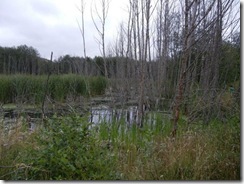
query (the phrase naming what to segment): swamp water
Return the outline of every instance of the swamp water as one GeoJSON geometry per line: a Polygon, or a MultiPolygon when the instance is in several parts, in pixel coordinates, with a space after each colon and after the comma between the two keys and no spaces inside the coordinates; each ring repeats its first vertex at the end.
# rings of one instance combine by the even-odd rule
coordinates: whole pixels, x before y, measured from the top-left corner
{"type": "MultiPolygon", "coordinates": [[[[138,113],[137,106],[128,106],[125,108],[110,108],[109,106],[103,105],[99,105],[91,108],[89,114],[89,122],[93,123],[95,125],[103,122],[110,123],[114,122],[118,122],[121,120],[125,121],[128,126],[130,126],[138,121],[138,113]]],[[[17,112],[13,110],[7,110],[3,112],[2,111],[0,121],[3,127],[7,130],[8,130],[15,126],[18,122],[23,121],[21,122],[26,122],[28,127],[30,131],[32,131],[41,124],[41,118],[42,114],[39,112],[30,111],[22,112],[21,115],[17,112]]],[[[159,112],[152,112],[148,111],[145,116],[147,123],[148,123],[152,126],[154,126],[156,122],[157,115],[155,115],[159,112]]],[[[160,112],[167,118],[169,118],[170,114],[166,112],[166,113],[160,112]]],[[[51,118],[54,113],[55,112],[50,112],[46,115],[51,118]]]]}

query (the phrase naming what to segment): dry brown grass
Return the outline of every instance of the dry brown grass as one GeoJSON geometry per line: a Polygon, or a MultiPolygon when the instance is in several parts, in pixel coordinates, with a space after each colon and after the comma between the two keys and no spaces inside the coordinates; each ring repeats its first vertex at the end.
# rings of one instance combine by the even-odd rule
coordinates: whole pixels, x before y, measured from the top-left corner
{"type": "Polygon", "coordinates": [[[22,118],[16,119],[16,122],[10,128],[6,130],[3,126],[4,126],[3,122],[1,122],[3,128],[0,129],[0,138],[1,136],[0,143],[1,147],[0,148],[0,178],[8,179],[8,176],[10,177],[9,179],[11,179],[10,175],[11,175],[21,169],[23,169],[25,164],[20,162],[22,156],[21,153],[30,146],[31,147],[35,146],[36,143],[32,140],[32,136],[36,133],[34,132],[30,132],[26,126],[25,124],[25,120],[22,118]]]}
{"type": "Polygon", "coordinates": [[[123,156],[120,163],[121,167],[120,168],[126,179],[133,180],[235,180],[240,179],[240,149],[237,144],[236,150],[233,150],[229,144],[233,138],[233,134],[227,132],[221,132],[223,136],[215,135],[211,135],[212,132],[200,132],[188,131],[174,140],[169,137],[155,137],[153,142],[149,149],[143,150],[131,148],[123,156]],[[221,138],[227,138],[228,142],[226,142],[217,139],[221,138]]]}

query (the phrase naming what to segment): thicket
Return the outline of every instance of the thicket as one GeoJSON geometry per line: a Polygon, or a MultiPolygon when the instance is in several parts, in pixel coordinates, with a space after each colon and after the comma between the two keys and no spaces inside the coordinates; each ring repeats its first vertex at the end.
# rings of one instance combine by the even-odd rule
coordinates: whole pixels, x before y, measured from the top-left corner
{"type": "Polygon", "coordinates": [[[59,101],[64,101],[70,95],[74,97],[92,95],[100,95],[104,93],[107,84],[107,80],[103,77],[83,77],[79,75],[70,74],[68,75],[51,75],[47,86],[47,80],[48,76],[44,75],[37,76],[27,75],[0,75],[0,103],[14,103],[18,102],[25,103],[33,103],[40,104],[43,100],[46,88],[48,87],[47,94],[52,100],[59,101]]]}
{"type": "Polygon", "coordinates": [[[134,124],[130,125],[126,124],[124,119],[110,123],[104,122],[96,125],[89,123],[87,116],[81,117],[76,114],[63,117],[59,117],[55,116],[49,119],[45,127],[41,126],[33,132],[29,134],[24,120],[18,121],[18,126],[10,132],[6,133],[1,128],[0,171],[0,179],[7,180],[113,180],[117,179],[122,180],[240,180],[240,118],[237,113],[235,116],[229,117],[226,123],[214,120],[209,125],[199,122],[189,125],[183,116],[180,117],[178,132],[177,136],[173,139],[170,135],[172,125],[168,118],[157,112],[153,119],[145,118],[144,128],[139,128],[134,124]]]}

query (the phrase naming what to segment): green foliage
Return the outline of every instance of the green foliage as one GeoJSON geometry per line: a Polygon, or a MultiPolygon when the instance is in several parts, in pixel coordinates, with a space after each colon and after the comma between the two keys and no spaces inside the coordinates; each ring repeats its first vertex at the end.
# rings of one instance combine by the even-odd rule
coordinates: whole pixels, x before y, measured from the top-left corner
{"type": "MultiPolygon", "coordinates": [[[[41,76],[21,75],[10,75],[12,76],[0,75],[0,102],[5,103],[17,103],[15,102],[27,103],[25,102],[40,104],[42,101],[45,93],[47,77],[46,75],[41,76]]],[[[104,93],[106,86],[107,82],[104,77],[88,77],[86,78],[78,75],[74,75],[70,74],[71,75],[51,75],[48,84],[48,91],[47,95],[49,95],[53,100],[60,101],[65,101],[69,94],[74,97],[81,96],[86,96],[90,94],[93,95],[100,95],[104,93]]]]}
{"type": "Polygon", "coordinates": [[[26,75],[13,75],[15,76],[10,76],[12,88],[14,96],[15,101],[20,101],[21,103],[28,102],[33,102],[40,103],[43,97],[45,86],[44,88],[45,82],[44,84],[45,79],[43,76],[37,77],[33,77],[26,75]]]}
{"type": "MultiPolygon", "coordinates": [[[[6,180],[112,180],[116,179],[129,180],[240,180],[240,117],[236,116],[229,117],[226,123],[215,120],[210,121],[208,125],[197,122],[193,124],[187,124],[187,119],[183,116],[180,117],[180,121],[178,129],[178,135],[174,138],[170,137],[170,132],[172,125],[168,117],[156,112],[154,116],[149,116],[145,118],[144,128],[138,128],[136,124],[128,125],[124,119],[112,123],[102,122],[101,124],[93,125],[88,122],[88,117],[81,117],[75,114],[64,117],[59,117],[55,116],[47,120],[46,127],[38,130],[21,141],[19,139],[21,132],[17,131],[13,132],[7,141],[11,146],[1,147],[1,152],[0,166],[13,166],[6,168],[0,168],[0,178],[6,180]]],[[[1,142],[2,145],[6,142],[1,142]]]]}
{"type": "Polygon", "coordinates": [[[24,165],[22,162],[23,155],[25,157],[24,150],[28,149],[29,145],[34,146],[34,145],[32,141],[32,135],[27,134],[27,125],[25,121],[21,121],[17,120],[16,125],[12,127],[8,132],[6,128],[4,128],[4,124],[3,121],[0,121],[0,127],[1,125],[0,132],[0,179],[3,180],[13,180],[17,177],[18,173],[24,165]]]}
{"type": "Polygon", "coordinates": [[[119,168],[126,180],[240,180],[240,120],[233,118],[235,119],[230,119],[228,123],[224,124],[220,122],[211,122],[209,126],[201,126],[201,124],[197,124],[190,126],[187,131],[183,125],[184,130],[180,130],[180,134],[174,139],[168,136],[163,136],[151,134],[151,138],[147,140],[145,133],[142,140],[147,142],[144,144],[135,144],[131,142],[130,146],[127,146],[127,151],[121,151],[120,154],[121,154],[119,168]]]}
{"type": "Polygon", "coordinates": [[[90,83],[91,93],[93,95],[100,95],[104,93],[107,85],[107,81],[106,78],[100,76],[98,77],[93,77],[90,79],[90,83]]]}
{"type": "Polygon", "coordinates": [[[223,45],[222,49],[223,53],[222,60],[220,63],[220,84],[227,85],[233,84],[236,81],[240,81],[240,48],[236,46],[229,42],[224,42],[223,45]]]}
{"type": "Polygon", "coordinates": [[[8,103],[12,101],[12,88],[10,78],[7,76],[0,76],[0,102],[4,103],[8,103]]]}
{"type": "Polygon", "coordinates": [[[24,169],[22,173],[18,173],[18,179],[39,180],[99,180],[116,179],[116,174],[114,166],[114,158],[107,150],[102,148],[97,140],[92,136],[90,128],[90,123],[87,123],[87,118],[82,118],[76,115],[64,117],[54,117],[49,120],[47,129],[42,129],[42,134],[37,136],[38,148],[28,150],[28,152],[24,163],[30,167],[24,169]]]}
{"type": "Polygon", "coordinates": [[[48,88],[49,86],[49,92],[52,98],[53,99],[59,101],[61,101],[65,99],[68,93],[69,87],[68,83],[67,78],[64,78],[64,76],[52,76],[50,77],[50,81],[48,88]]]}

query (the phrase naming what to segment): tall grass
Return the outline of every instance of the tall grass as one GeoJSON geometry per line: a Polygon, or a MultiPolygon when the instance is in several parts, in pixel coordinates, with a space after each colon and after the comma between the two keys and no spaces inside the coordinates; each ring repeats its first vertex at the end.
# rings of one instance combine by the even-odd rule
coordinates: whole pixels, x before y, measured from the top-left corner
{"type": "Polygon", "coordinates": [[[13,88],[11,83],[11,79],[7,76],[5,75],[1,75],[0,78],[0,101],[4,103],[7,103],[12,101],[13,94],[13,90],[12,90],[13,88]]]}
{"type": "Polygon", "coordinates": [[[153,124],[147,119],[143,128],[138,128],[135,124],[129,125],[122,119],[116,122],[111,123],[103,122],[94,126],[89,125],[87,118],[74,115],[63,117],[54,117],[49,120],[46,128],[42,128],[24,139],[19,140],[17,135],[21,133],[14,133],[12,138],[6,141],[12,141],[11,146],[5,146],[1,147],[0,170],[0,178],[6,180],[12,179],[27,180],[33,179],[44,180],[57,180],[61,179],[65,180],[112,180],[116,179],[127,180],[240,180],[240,120],[237,116],[229,118],[227,123],[213,121],[208,125],[204,125],[200,123],[189,125],[182,120],[179,129],[179,133],[177,137],[173,139],[170,136],[171,125],[170,120],[158,113],[153,124]],[[12,166],[7,169],[1,166],[12,166]]]}
{"type": "MultiPolygon", "coordinates": [[[[0,77],[0,102],[5,103],[27,102],[36,103],[41,103],[47,86],[46,87],[47,76],[14,75],[7,76],[2,74],[0,77]]],[[[75,97],[80,96],[86,96],[90,94],[93,95],[100,95],[104,93],[106,86],[107,82],[105,78],[101,77],[84,77],[77,75],[70,74],[68,75],[51,75],[48,85],[48,94],[53,100],[60,101],[64,101],[70,95],[75,97]]]]}
{"type": "Polygon", "coordinates": [[[171,125],[169,120],[161,117],[157,117],[154,126],[147,122],[142,129],[133,124],[130,128],[123,122],[112,124],[103,123],[99,125],[99,139],[108,145],[118,157],[117,168],[121,174],[123,180],[240,180],[240,120],[238,117],[229,119],[227,123],[212,121],[209,126],[203,125],[199,122],[199,124],[189,125],[182,120],[179,129],[179,135],[173,140],[170,135],[171,125]]]}
{"type": "Polygon", "coordinates": [[[147,134],[142,136],[135,134],[144,140],[147,143],[141,144],[131,142],[130,147],[127,151],[123,150],[120,150],[119,169],[124,175],[124,179],[129,180],[240,180],[240,122],[232,119],[229,123],[223,124],[220,122],[212,122],[210,126],[202,127],[198,125],[195,127],[189,127],[188,130],[182,130],[176,139],[173,139],[169,136],[154,135],[153,132],[150,137],[146,140],[145,139],[148,133],[144,132],[147,134]]]}

